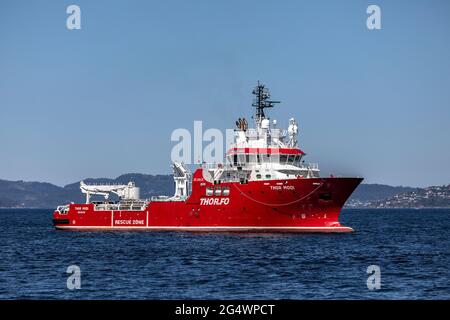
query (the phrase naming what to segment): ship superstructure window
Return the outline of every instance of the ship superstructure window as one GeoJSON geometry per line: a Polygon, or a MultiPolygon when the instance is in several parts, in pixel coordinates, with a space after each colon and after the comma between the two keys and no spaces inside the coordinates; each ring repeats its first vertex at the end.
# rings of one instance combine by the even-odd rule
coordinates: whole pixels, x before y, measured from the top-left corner
{"type": "Polygon", "coordinates": [[[239,158],[237,159],[240,161],[238,161],[240,165],[244,165],[245,163],[246,158],[245,160],[245,154],[239,154],[239,158]]]}
{"type": "MultiPolygon", "coordinates": [[[[300,164],[301,156],[302,155],[294,155],[290,154],[292,155],[280,155],[279,158],[279,163],[282,164],[298,165],[300,164]]],[[[274,159],[271,161],[276,162],[276,157],[271,157],[274,159]]]]}
{"type": "Polygon", "coordinates": [[[301,163],[302,155],[297,155],[295,156],[294,165],[299,166],[301,166],[301,163]]]}
{"type": "Polygon", "coordinates": [[[261,174],[257,174],[256,177],[257,179],[261,179],[262,175],[261,177],[261,174]]]}
{"type": "Polygon", "coordinates": [[[269,174],[267,174],[265,175],[266,179],[270,179],[271,177],[271,175],[269,174]]]}
{"type": "Polygon", "coordinates": [[[271,160],[270,154],[262,154],[260,158],[261,158],[261,162],[264,163],[270,163],[270,159],[271,160]]]}
{"type": "Polygon", "coordinates": [[[206,196],[228,196],[230,193],[230,191],[229,187],[220,187],[218,186],[213,188],[211,187],[207,187],[206,190],[206,196]]]}

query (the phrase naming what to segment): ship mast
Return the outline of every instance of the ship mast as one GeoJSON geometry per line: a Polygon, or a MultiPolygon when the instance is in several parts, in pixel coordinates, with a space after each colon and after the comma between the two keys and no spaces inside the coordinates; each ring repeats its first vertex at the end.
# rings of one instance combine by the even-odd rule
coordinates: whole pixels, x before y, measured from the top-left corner
{"type": "Polygon", "coordinates": [[[270,97],[270,93],[268,89],[263,84],[258,81],[257,86],[253,89],[252,94],[256,96],[253,101],[252,106],[256,108],[254,119],[256,123],[257,128],[260,128],[261,123],[265,118],[264,108],[273,108],[275,103],[280,103],[280,101],[274,101],[268,100],[270,97]]]}

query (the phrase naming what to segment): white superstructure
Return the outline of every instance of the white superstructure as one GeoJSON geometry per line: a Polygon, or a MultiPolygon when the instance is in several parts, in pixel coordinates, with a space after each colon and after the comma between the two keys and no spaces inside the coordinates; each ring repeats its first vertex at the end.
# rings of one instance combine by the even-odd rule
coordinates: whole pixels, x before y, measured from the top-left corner
{"type": "Polygon", "coordinates": [[[270,94],[267,88],[258,83],[252,93],[256,96],[253,105],[257,110],[254,117],[255,128],[249,128],[247,120],[239,118],[236,122],[235,141],[227,153],[225,166],[205,166],[214,181],[238,180],[244,182],[258,180],[312,178],[319,177],[319,169],[317,164],[305,164],[302,160],[304,154],[298,147],[298,124],[294,118],[290,118],[287,129],[278,129],[276,119],[271,122],[264,112],[264,108],[272,108],[277,101],[269,101],[270,94]]]}

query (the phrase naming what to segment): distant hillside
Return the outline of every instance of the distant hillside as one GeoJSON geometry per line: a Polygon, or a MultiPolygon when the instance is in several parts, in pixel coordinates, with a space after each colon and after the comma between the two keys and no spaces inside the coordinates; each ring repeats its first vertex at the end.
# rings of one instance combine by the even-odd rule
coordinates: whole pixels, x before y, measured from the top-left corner
{"type": "Polygon", "coordinates": [[[353,193],[350,199],[354,200],[363,201],[373,201],[382,200],[395,195],[408,192],[413,192],[418,190],[418,188],[399,186],[393,187],[393,186],[378,184],[361,184],[353,193]]]}
{"type": "Polygon", "coordinates": [[[418,189],[414,191],[398,194],[379,201],[370,202],[370,207],[381,208],[427,208],[431,207],[450,208],[450,185],[445,186],[433,186],[422,189],[418,189]]]}
{"type": "Polygon", "coordinates": [[[10,181],[0,180],[0,207],[49,207],[50,204],[52,208],[59,201],[67,202],[67,199],[71,196],[63,188],[47,183],[36,182],[10,181]]]}

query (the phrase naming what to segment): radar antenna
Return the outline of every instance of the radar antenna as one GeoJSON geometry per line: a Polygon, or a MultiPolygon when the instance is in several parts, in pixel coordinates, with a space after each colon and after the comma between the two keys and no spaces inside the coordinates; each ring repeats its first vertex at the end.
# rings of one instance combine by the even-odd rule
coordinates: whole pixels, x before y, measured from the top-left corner
{"type": "Polygon", "coordinates": [[[266,108],[271,108],[275,106],[273,105],[281,102],[279,101],[275,101],[269,100],[271,95],[268,89],[263,84],[258,81],[257,86],[253,89],[252,94],[256,96],[253,101],[252,106],[256,108],[255,116],[255,120],[258,126],[260,125],[262,120],[265,119],[265,115],[264,110],[266,108]]]}

